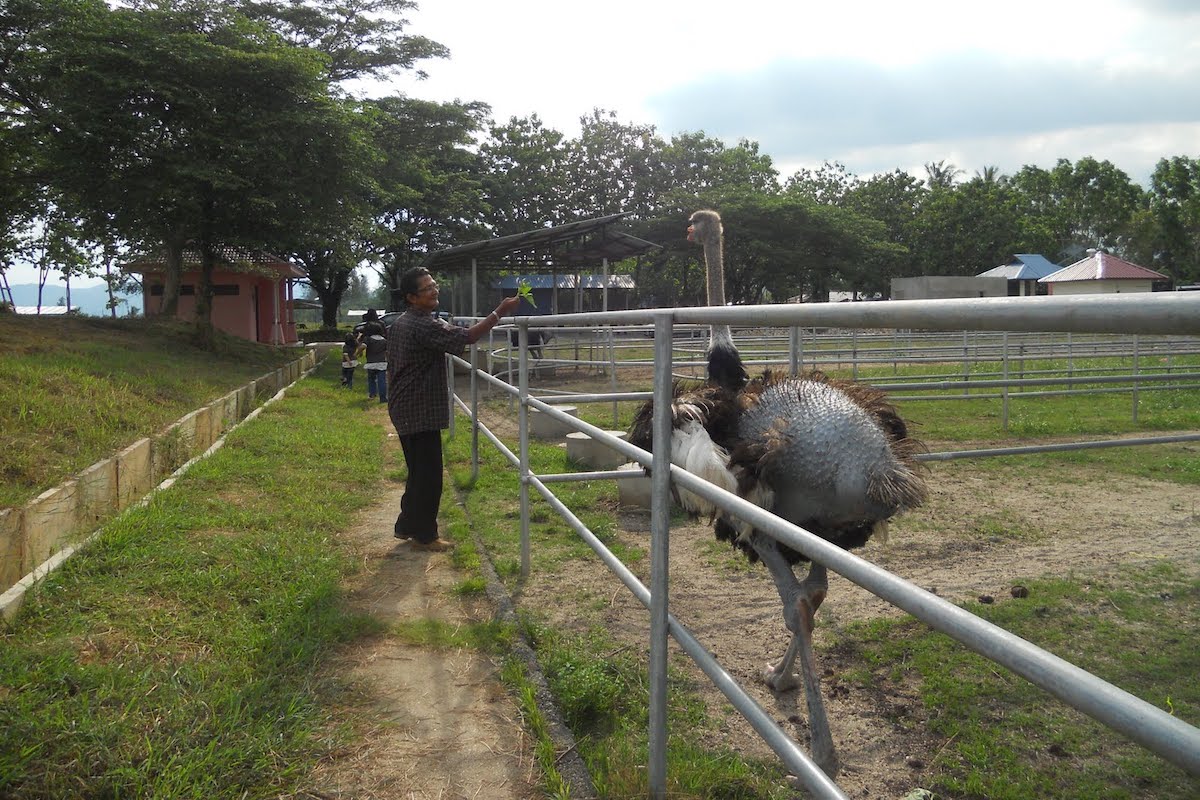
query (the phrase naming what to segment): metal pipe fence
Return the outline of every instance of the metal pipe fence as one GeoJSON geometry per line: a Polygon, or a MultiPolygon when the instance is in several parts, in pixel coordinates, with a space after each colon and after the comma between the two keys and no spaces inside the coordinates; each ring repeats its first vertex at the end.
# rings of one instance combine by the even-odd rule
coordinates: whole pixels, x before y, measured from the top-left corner
{"type": "MultiPolygon", "coordinates": [[[[519,379],[516,387],[487,374],[486,383],[518,398],[519,456],[512,453],[473,413],[472,423],[521,471],[521,574],[529,575],[529,487],[533,487],[600,556],[650,612],[651,632],[649,645],[650,729],[647,772],[651,797],[666,797],[666,636],[673,637],[816,798],[844,798],[844,794],[734,681],[688,630],[670,615],[667,592],[671,482],[703,497],[979,653],[1195,775],[1200,775],[1200,730],[1020,638],[670,463],[670,402],[673,371],[673,325],[677,322],[743,322],[746,309],[714,308],[571,314],[539,319],[539,324],[619,324],[622,320],[651,318],[654,325],[654,453],[648,453],[554,406],[570,402],[600,402],[643,399],[648,393],[607,393],[538,399],[529,392],[528,322],[519,323],[519,379]],[[551,491],[548,483],[626,477],[610,471],[540,477],[529,470],[529,409],[535,409],[571,429],[584,433],[652,471],[651,584],[648,591],[551,491]]],[[[893,315],[872,309],[813,310],[804,308],[754,307],[769,324],[801,324],[813,316],[831,324],[883,328],[965,329],[982,327],[1001,331],[1031,331],[1040,324],[1053,331],[1091,333],[1163,333],[1200,334],[1200,298],[1162,300],[1120,294],[1122,300],[1083,298],[1012,298],[971,301],[909,301],[861,304],[896,309],[893,315]]],[[[927,454],[926,460],[1047,452],[1073,446],[1072,444],[927,454]]],[[[1080,448],[1200,440],[1200,433],[1175,436],[1073,444],[1080,448]]],[[[476,383],[472,381],[470,406],[455,397],[453,401],[470,413],[477,411],[476,383]]],[[[1076,380],[1092,383],[1122,376],[1093,376],[1076,380]]],[[[969,386],[982,387],[982,382],[962,381],[969,386]]]]}

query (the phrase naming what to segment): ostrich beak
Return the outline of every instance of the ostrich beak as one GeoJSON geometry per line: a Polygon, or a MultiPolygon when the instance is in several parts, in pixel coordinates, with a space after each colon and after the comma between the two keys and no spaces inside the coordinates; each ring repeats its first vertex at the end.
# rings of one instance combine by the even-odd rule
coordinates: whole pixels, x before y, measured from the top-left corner
{"type": "Polygon", "coordinates": [[[695,234],[694,225],[689,225],[687,229],[687,241],[691,242],[695,242],[695,234]]]}

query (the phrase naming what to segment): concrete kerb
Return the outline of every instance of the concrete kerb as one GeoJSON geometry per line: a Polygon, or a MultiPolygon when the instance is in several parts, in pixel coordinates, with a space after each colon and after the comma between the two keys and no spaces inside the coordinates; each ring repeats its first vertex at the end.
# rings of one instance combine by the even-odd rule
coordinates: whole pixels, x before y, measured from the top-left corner
{"type": "MultiPolygon", "coordinates": [[[[63,545],[0,595],[0,621],[10,624],[15,620],[27,591],[55,570],[71,556],[94,541],[103,533],[104,525],[120,516],[128,507],[143,507],[159,492],[167,489],[194,464],[216,452],[224,443],[227,434],[242,424],[251,421],[268,405],[281,398],[291,386],[315,370],[318,366],[314,358],[310,367],[299,373],[295,381],[280,388],[269,398],[227,429],[200,454],[186,461],[140,499],[126,505],[121,502],[131,500],[118,479],[116,495],[117,513],[105,520],[101,526],[79,541],[63,545]]],[[[115,457],[107,460],[117,464],[124,457],[140,454],[150,461],[151,439],[143,439],[127,448],[115,457]]],[[[0,514],[0,531],[13,524],[22,527],[25,515],[22,509],[5,509],[0,514]]],[[[43,497],[59,490],[68,489],[73,499],[77,493],[79,477],[43,493],[43,497]]],[[[16,547],[22,558],[35,556],[24,547],[16,547]]],[[[102,461],[80,474],[88,475],[106,462],[102,461]]],[[[209,406],[205,406],[203,410],[215,416],[220,416],[209,406]]],[[[255,384],[252,380],[249,386],[252,399],[255,384]]],[[[240,399],[247,386],[235,392],[240,399]]],[[[184,417],[195,419],[196,411],[184,417]]],[[[275,372],[277,381],[282,371],[275,372]]],[[[178,421],[171,428],[178,426],[178,421]]]]}

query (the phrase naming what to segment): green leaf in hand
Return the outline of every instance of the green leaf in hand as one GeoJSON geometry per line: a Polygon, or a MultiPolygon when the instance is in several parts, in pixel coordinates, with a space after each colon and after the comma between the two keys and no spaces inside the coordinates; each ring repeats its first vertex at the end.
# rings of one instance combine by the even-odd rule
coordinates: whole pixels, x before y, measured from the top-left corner
{"type": "Polygon", "coordinates": [[[531,284],[521,283],[518,285],[517,296],[527,301],[535,308],[537,307],[533,297],[531,284]]]}

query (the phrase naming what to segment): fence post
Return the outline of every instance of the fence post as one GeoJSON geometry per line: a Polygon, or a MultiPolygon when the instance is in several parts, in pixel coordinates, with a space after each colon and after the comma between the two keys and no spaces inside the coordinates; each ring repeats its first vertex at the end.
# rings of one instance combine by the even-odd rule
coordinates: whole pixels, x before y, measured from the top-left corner
{"type": "Polygon", "coordinates": [[[1003,361],[1003,374],[1004,386],[1002,392],[1002,428],[1005,433],[1008,433],[1009,421],[1009,384],[1008,386],[1009,374],[1008,333],[1006,330],[1002,336],[1003,361]]]}
{"type": "Polygon", "coordinates": [[[667,312],[655,314],[654,360],[655,364],[651,514],[651,618],[649,652],[649,684],[648,779],[650,797],[656,800],[666,800],[667,690],[667,666],[669,547],[671,497],[670,493],[672,369],[672,315],[667,312]]]}
{"type": "Polygon", "coordinates": [[[852,329],[851,342],[852,372],[852,379],[857,381],[858,377],[858,328],[852,329]]]}
{"type": "Polygon", "coordinates": [[[1139,392],[1139,384],[1138,380],[1139,372],[1139,336],[1135,334],[1133,337],[1133,366],[1132,409],[1132,421],[1136,424],[1138,420],[1139,392]]]}
{"type": "Polygon", "coordinates": [[[479,471],[479,419],[478,412],[479,396],[477,380],[477,370],[476,365],[478,353],[478,345],[472,344],[471,363],[469,380],[471,435],[471,477],[472,483],[478,479],[479,471]]]}
{"type": "MultiPolygon", "coordinates": [[[[618,391],[617,368],[617,361],[614,331],[612,325],[606,327],[607,348],[609,359],[611,375],[610,380],[610,389],[614,394],[618,391]]],[[[614,400],[612,405],[613,421],[613,429],[617,427],[619,419],[618,401],[614,400]]],[[[604,299],[607,301],[607,294],[604,299]]]]}
{"type": "Polygon", "coordinates": [[[530,553],[529,462],[529,423],[528,346],[528,320],[518,325],[518,388],[519,410],[518,418],[519,434],[520,489],[519,493],[520,509],[520,543],[521,557],[520,574],[523,580],[529,579],[531,557],[530,553]]]}
{"type": "Polygon", "coordinates": [[[454,374],[455,366],[451,356],[447,354],[443,357],[446,365],[446,379],[448,394],[448,407],[449,412],[448,433],[450,438],[454,438],[456,430],[456,411],[454,402],[455,398],[454,374]]]}
{"type": "MultiPolygon", "coordinates": [[[[969,356],[968,331],[963,330],[963,378],[964,384],[968,382],[970,377],[970,363],[969,356]]],[[[969,395],[969,388],[964,386],[963,392],[965,396],[969,395]]]]}

